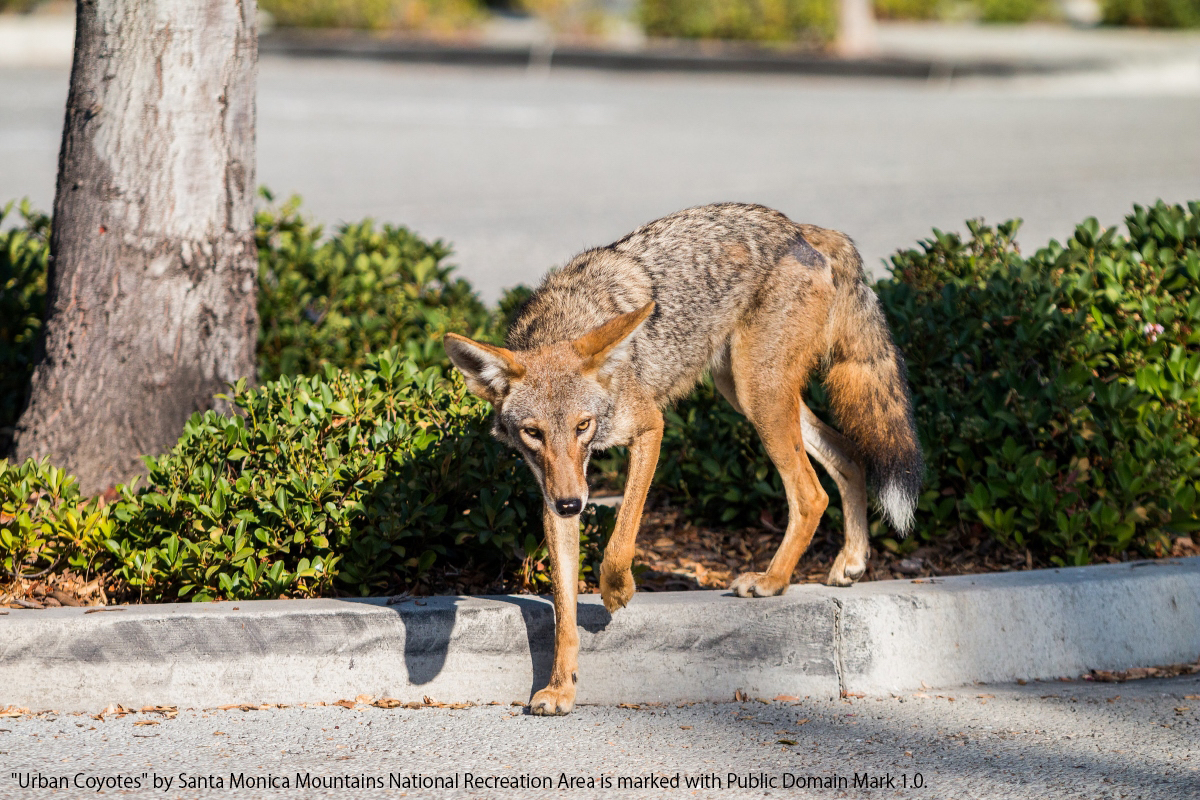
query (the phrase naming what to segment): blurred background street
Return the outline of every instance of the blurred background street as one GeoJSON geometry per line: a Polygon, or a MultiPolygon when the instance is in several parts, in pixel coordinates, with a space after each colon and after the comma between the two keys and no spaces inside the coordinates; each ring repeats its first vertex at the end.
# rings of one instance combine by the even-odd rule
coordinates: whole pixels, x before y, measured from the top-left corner
{"type": "MultiPolygon", "coordinates": [[[[1099,19],[1100,6],[1079,1],[1020,12],[1060,24],[984,25],[958,20],[879,23],[871,35],[874,56],[930,64],[927,79],[573,69],[535,64],[526,67],[441,66],[346,58],[297,58],[271,54],[268,42],[259,68],[258,181],[282,199],[299,192],[308,216],[328,224],[370,216],[452,243],[461,272],[492,302],[502,287],[531,281],[583,248],[608,243],[641,223],[688,206],[723,200],[752,201],[776,207],[798,220],[845,230],[858,241],[872,273],[882,275],[888,255],[930,235],[931,227],[962,231],[965,218],[1026,219],[1019,239],[1033,247],[1069,235],[1078,221],[1092,214],[1105,224],[1118,224],[1134,203],[1185,202],[1200,195],[1200,34],[1133,28],[1082,29],[1061,22],[1099,19]],[[953,66],[975,58],[1013,73],[1006,77],[957,77],[953,66]]],[[[0,14],[0,202],[28,196],[41,210],[51,207],[69,72],[71,16],[59,14],[0,14]]],[[[548,3],[540,17],[495,13],[457,36],[471,47],[540,46],[589,27],[553,17],[587,3],[548,3]]],[[[636,3],[599,3],[625,14],[584,44],[619,53],[645,46],[646,36],[630,21],[636,3]]],[[[880,0],[875,7],[881,16],[933,16],[933,6],[880,0]]],[[[831,55],[801,31],[792,50],[756,51],[831,55]]],[[[301,5],[267,0],[285,22],[320,23],[286,16],[301,5]]],[[[412,42],[393,33],[360,34],[356,42],[412,42]]],[[[775,31],[729,29],[726,36],[771,38],[775,31]]],[[[435,2],[428,7],[451,15],[471,5],[435,2]]],[[[671,3],[653,0],[639,6],[644,16],[671,3]]],[[[378,20],[353,18],[341,23],[376,28],[378,20]]],[[[1013,14],[987,2],[977,14],[1013,14]]],[[[1119,0],[1107,0],[1105,14],[1123,13],[1119,0]]]]}
{"type": "MultiPolygon", "coordinates": [[[[775,206],[796,219],[849,231],[878,275],[887,254],[929,235],[931,226],[961,231],[964,218],[1025,218],[1021,240],[1036,243],[1068,235],[1079,220],[1093,214],[1106,224],[1119,223],[1132,202],[1187,201],[1200,195],[1200,90],[1168,73],[975,79],[949,83],[773,76],[622,74],[562,69],[543,76],[512,69],[479,69],[268,57],[259,64],[259,181],[281,196],[300,192],[307,214],[327,223],[370,216],[453,242],[462,272],[492,301],[503,286],[532,281],[582,248],[609,242],[643,222],[686,206],[721,200],[753,201],[775,206]]],[[[0,198],[29,197],[43,210],[51,206],[68,72],[66,68],[0,69],[0,198]]]]}

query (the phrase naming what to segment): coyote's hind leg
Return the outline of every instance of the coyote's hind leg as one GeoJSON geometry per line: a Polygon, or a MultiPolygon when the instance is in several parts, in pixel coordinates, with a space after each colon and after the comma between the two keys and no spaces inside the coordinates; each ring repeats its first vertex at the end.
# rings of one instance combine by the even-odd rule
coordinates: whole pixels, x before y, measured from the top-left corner
{"type": "Polygon", "coordinates": [[[744,573],[733,581],[730,587],[740,597],[778,595],[786,591],[797,562],[807,548],[820,518],[828,504],[828,498],[808,457],[802,432],[800,388],[807,373],[801,360],[793,360],[790,370],[771,369],[781,361],[770,348],[759,348],[751,335],[739,341],[735,339],[731,352],[729,376],[720,371],[718,387],[724,392],[731,388],[736,397],[736,404],[754,425],[768,454],[780,473],[786,492],[789,510],[787,527],[782,541],[767,570],[761,573],[744,573]]]}
{"type": "Polygon", "coordinates": [[[858,449],[850,440],[821,421],[802,402],[801,407],[801,422],[806,452],[821,464],[834,480],[841,496],[844,524],[845,541],[825,582],[833,586],[849,586],[864,574],[868,555],[867,497],[864,471],[858,456],[858,449]]]}

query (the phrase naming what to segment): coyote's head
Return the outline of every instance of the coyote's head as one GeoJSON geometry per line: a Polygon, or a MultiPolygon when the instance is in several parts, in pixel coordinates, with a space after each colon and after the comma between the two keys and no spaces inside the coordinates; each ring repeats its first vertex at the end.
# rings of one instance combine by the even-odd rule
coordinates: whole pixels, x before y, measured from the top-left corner
{"type": "Polygon", "coordinates": [[[447,334],[444,344],[449,358],[465,377],[468,389],[495,407],[493,434],[520,451],[539,481],[547,506],[563,518],[579,514],[588,499],[586,469],[591,452],[627,441],[633,414],[618,403],[623,367],[629,363],[631,338],[654,309],[654,302],[638,310],[618,316],[575,339],[517,351],[482,343],[454,334],[447,334]]]}

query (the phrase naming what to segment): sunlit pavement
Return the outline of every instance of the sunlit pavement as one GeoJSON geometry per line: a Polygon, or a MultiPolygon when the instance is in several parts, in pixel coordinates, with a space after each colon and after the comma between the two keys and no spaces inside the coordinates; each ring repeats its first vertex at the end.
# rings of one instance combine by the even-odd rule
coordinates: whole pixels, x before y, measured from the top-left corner
{"type": "Polygon", "coordinates": [[[121,716],[57,715],[0,719],[0,797],[82,796],[77,787],[132,797],[270,797],[292,795],[305,780],[304,796],[554,796],[565,782],[573,782],[577,796],[681,797],[786,796],[953,798],[1195,798],[1200,782],[1200,675],[1190,677],[1111,684],[1045,682],[910,693],[903,696],[814,701],[801,698],[678,707],[581,707],[563,719],[530,717],[517,707],[487,706],[464,709],[386,709],[369,706],[180,711],[176,717],[146,712],[121,716]],[[67,792],[49,788],[57,780],[67,780],[67,792]],[[440,782],[456,788],[412,789],[440,782]]]}

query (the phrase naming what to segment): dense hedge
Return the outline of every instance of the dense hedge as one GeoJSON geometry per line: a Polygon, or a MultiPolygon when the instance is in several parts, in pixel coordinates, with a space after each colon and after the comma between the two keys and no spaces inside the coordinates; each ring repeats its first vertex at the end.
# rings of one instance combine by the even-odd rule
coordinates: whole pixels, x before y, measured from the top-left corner
{"type": "MultiPolygon", "coordinates": [[[[639,19],[648,35],[666,37],[735,39],[779,42],[792,41],[829,42],[836,35],[837,4],[829,0],[706,0],[698,3],[687,0],[640,0],[639,19]]],[[[882,19],[978,19],[984,22],[1015,23],[1057,18],[1058,13],[1052,0],[874,0],[875,15],[882,19]]],[[[1109,2],[1177,4],[1194,3],[1198,0],[1111,0],[1109,2]]]]}
{"type": "MultiPolygon", "coordinates": [[[[547,578],[536,487],[516,456],[489,437],[486,405],[466,394],[456,374],[446,371],[437,337],[450,326],[496,336],[528,290],[513,291],[491,315],[443,263],[447,249],[397,228],[345,225],[328,240],[288,208],[259,216],[262,253],[263,371],[314,371],[232,391],[233,416],[195,415],[172,452],[148,460],[149,475],[106,504],[80,498],[68,476],[46,464],[0,465],[0,553],[3,569],[28,574],[65,566],[115,576],[126,594],[153,600],[380,593],[414,585],[432,570],[473,567],[543,585],[547,578]]],[[[1127,217],[1128,237],[1088,219],[1067,241],[1024,256],[1015,245],[1016,222],[993,228],[971,222],[967,237],[942,232],[893,258],[894,275],[875,286],[908,363],[918,426],[929,466],[915,537],[901,544],[878,521],[872,526],[877,544],[902,551],[943,536],[1035,553],[1039,560],[1073,565],[1125,553],[1160,554],[1170,535],[1200,529],[1196,494],[1200,486],[1200,203],[1185,208],[1160,204],[1127,217]]],[[[742,526],[785,519],[781,485],[750,426],[706,385],[669,413],[656,491],[703,521],[742,526]]],[[[5,233],[7,274],[0,305],[12,311],[43,296],[47,219],[29,212],[25,228],[5,233]]],[[[583,563],[592,569],[612,513],[592,508],[587,519],[583,563]]],[[[35,322],[5,329],[8,363],[27,364],[35,322]]],[[[618,450],[594,462],[616,482],[625,456],[618,450]]],[[[809,403],[826,414],[820,385],[813,385],[809,403]]]]}
{"type": "MultiPolygon", "coordinates": [[[[280,379],[253,390],[240,382],[228,396],[237,413],[225,417],[212,411],[192,416],[172,452],[147,459],[149,480],[119,487],[116,500],[100,508],[94,499],[82,505],[70,479],[52,468],[30,462],[14,469],[0,461],[1,549],[4,570],[35,574],[68,559],[79,570],[112,574],[122,594],[152,601],[383,593],[411,586],[436,566],[474,567],[496,573],[523,569],[525,582],[535,588],[549,581],[541,533],[541,498],[529,474],[512,452],[491,438],[488,407],[465,391],[460,379],[447,381],[436,366],[422,371],[395,351],[370,357],[363,372],[326,368],[323,375],[280,379]]],[[[611,530],[611,513],[592,507],[584,517],[582,565],[585,574],[595,568],[600,540],[611,530]]]]}
{"type": "Polygon", "coordinates": [[[1102,0],[1102,19],[1105,24],[1171,28],[1191,28],[1200,27],[1200,0],[1102,0]]]}
{"type": "Polygon", "coordinates": [[[482,17],[484,4],[478,0],[261,0],[258,8],[269,13],[274,23],[286,27],[351,28],[374,30],[404,29],[437,30],[454,30],[478,21],[482,17]]]}
{"type": "Polygon", "coordinates": [[[83,573],[92,572],[99,568],[105,542],[113,535],[113,522],[109,509],[103,507],[98,498],[82,499],[74,478],[43,460],[39,462],[31,459],[20,465],[11,465],[0,459],[0,568],[9,575],[19,572],[24,576],[35,577],[68,567],[83,573]]]}
{"type": "MultiPolygon", "coordinates": [[[[1128,239],[1089,218],[1064,245],[1056,242],[1026,258],[1015,247],[1016,222],[993,228],[970,222],[967,238],[938,231],[918,249],[900,252],[892,258],[894,276],[875,285],[900,347],[907,355],[917,423],[929,465],[914,538],[901,546],[878,521],[872,529],[886,547],[911,548],[930,539],[983,533],[1005,546],[1030,550],[1041,560],[1076,565],[1126,551],[1160,553],[1170,535],[1200,529],[1196,493],[1200,488],[1200,393],[1200,203],[1185,208],[1161,204],[1137,208],[1127,219],[1128,239]]],[[[780,483],[750,425],[706,386],[672,413],[656,483],[681,507],[712,523],[755,524],[764,509],[778,520],[787,512],[780,483]]],[[[814,384],[809,395],[813,408],[824,413],[823,392],[814,384]]],[[[623,468],[619,454],[601,463],[616,477],[623,468]]]]}
{"type": "Polygon", "coordinates": [[[811,40],[815,42],[830,41],[836,33],[837,17],[836,3],[831,0],[641,0],[638,9],[639,20],[648,36],[773,41],[811,40]]]}
{"type": "MultiPolygon", "coordinates": [[[[50,217],[32,210],[26,200],[18,208],[23,223],[0,233],[0,457],[10,448],[14,423],[23,406],[32,371],[36,345],[41,329],[46,291],[46,275],[49,253],[50,217]]],[[[0,223],[12,213],[14,203],[0,209],[0,223]]]]}
{"type": "Polygon", "coordinates": [[[293,198],[278,208],[264,210],[255,215],[260,268],[258,308],[260,320],[258,355],[260,379],[269,380],[283,375],[316,374],[327,364],[346,369],[362,369],[368,356],[397,346],[422,367],[447,363],[440,342],[441,334],[449,330],[485,338],[495,326],[492,317],[466,281],[453,275],[454,268],[444,263],[451,250],[440,239],[428,243],[405,228],[386,225],[378,231],[370,220],[340,226],[331,237],[298,213],[299,199],[293,198]]]}
{"type": "MultiPolygon", "coordinates": [[[[488,434],[487,410],[450,372],[439,338],[448,329],[492,339],[529,290],[520,287],[505,295],[498,313],[491,314],[445,261],[450,249],[439,241],[427,242],[403,228],[362,223],[340,226],[331,237],[299,215],[295,199],[256,214],[259,254],[259,375],[271,380],[256,390],[240,384],[229,396],[238,413],[194,415],[173,451],[148,461],[149,478],[119,489],[117,502],[102,506],[80,498],[72,480],[48,464],[0,465],[0,553],[3,570],[28,575],[64,565],[115,574],[127,591],[149,600],[382,592],[414,583],[433,569],[471,563],[494,574],[519,569],[527,585],[543,585],[548,578],[540,524],[540,502],[526,469],[488,434]]],[[[45,293],[50,219],[23,206],[24,224],[0,236],[0,421],[10,431],[26,392],[45,293]]],[[[584,570],[598,559],[597,541],[611,528],[611,513],[591,509],[584,532],[584,570]]]]}

